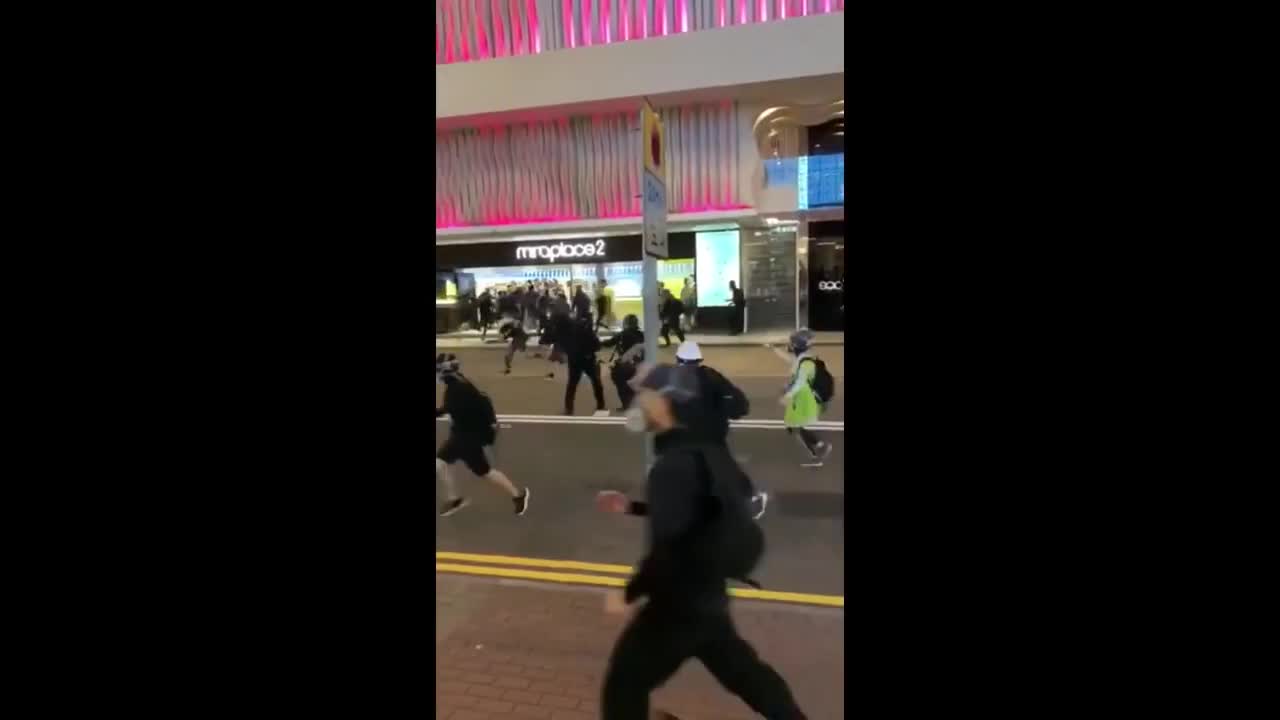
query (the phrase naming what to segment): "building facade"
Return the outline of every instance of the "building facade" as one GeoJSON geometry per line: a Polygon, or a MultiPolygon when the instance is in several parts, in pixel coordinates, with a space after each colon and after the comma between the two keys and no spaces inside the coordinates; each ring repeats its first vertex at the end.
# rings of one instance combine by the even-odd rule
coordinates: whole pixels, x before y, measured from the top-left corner
{"type": "Polygon", "coordinates": [[[660,281],[678,293],[686,279],[696,282],[706,329],[728,328],[728,280],[745,288],[748,330],[779,330],[803,326],[838,329],[843,321],[830,310],[837,286],[843,308],[843,3],[824,0],[524,0],[518,2],[437,0],[436,246],[438,327],[448,331],[464,319],[454,311],[458,297],[524,280],[555,279],[592,289],[603,279],[614,290],[619,317],[640,305],[640,106],[647,98],[664,121],[671,258],[660,264],[660,281]],[[812,220],[823,219],[822,238],[812,238],[809,228],[812,220]]]}

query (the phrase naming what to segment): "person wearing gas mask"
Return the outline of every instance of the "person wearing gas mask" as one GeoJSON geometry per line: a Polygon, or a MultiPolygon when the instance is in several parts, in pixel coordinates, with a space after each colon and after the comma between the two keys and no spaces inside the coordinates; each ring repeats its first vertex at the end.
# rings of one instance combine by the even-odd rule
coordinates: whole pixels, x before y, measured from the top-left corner
{"type": "Polygon", "coordinates": [[[568,379],[564,402],[564,415],[573,415],[576,390],[581,377],[585,374],[590,381],[596,404],[596,412],[605,412],[606,408],[596,354],[600,348],[600,342],[593,329],[590,315],[570,321],[565,347],[568,367],[568,379]]]}
{"type": "Polygon", "coordinates": [[[601,511],[645,516],[648,527],[648,550],[624,590],[611,592],[606,599],[606,612],[625,613],[629,605],[645,600],[617,641],[606,669],[601,703],[603,720],[640,720],[649,717],[649,693],[664,684],[688,658],[698,658],[724,687],[738,696],[757,713],[771,720],[805,720],[786,683],[739,634],[730,617],[727,581],[745,578],[763,554],[764,540],[758,525],[751,520],[741,471],[725,447],[708,444],[688,427],[705,402],[699,395],[695,368],[660,365],[640,369],[635,382],[638,393],[627,415],[627,430],[653,432],[656,460],[648,475],[645,502],[632,502],[619,492],[601,492],[596,502],[601,511]]]}
{"type": "Polygon", "coordinates": [[[632,313],[624,317],[622,331],[601,343],[602,347],[613,348],[615,358],[610,371],[611,379],[615,386],[620,402],[619,412],[625,412],[630,405],[635,393],[629,383],[635,374],[637,365],[643,360],[644,347],[643,349],[644,335],[640,330],[638,317],[632,313]]]}
{"type": "MultiPolygon", "coordinates": [[[[678,365],[693,368],[699,382],[700,395],[706,400],[698,422],[694,424],[694,431],[699,433],[709,442],[726,447],[731,421],[745,417],[750,412],[750,404],[744,393],[718,371],[704,364],[700,348],[695,341],[685,341],[677,348],[676,359],[678,365]]],[[[759,492],[751,485],[745,489],[750,495],[754,520],[762,517],[767,507],[768,493],[759,492]]]]}
{"type": "Polygon", "coordinates": [[[477,476],[488,480],[511,496],[516,515],[524,515],[528,507],[530,495],[529,488],[519,491],[505,474],[491,467],[486,449],[492,446],[496,438],[497,419],[490,399],[461,374],[459,361],[455,355],[443,352],[436,359],[436,380],[445,385],[443,407],[436,409],[436,419],[448,414],[450,421],[450,435],[437,453],[435,465],[436,478],[444,484],[446,500],[440,512],[440,517],[448,517],[467,505],[469,500],[458,494],[449,470],[450,465],[461,461],[477,476]]]}

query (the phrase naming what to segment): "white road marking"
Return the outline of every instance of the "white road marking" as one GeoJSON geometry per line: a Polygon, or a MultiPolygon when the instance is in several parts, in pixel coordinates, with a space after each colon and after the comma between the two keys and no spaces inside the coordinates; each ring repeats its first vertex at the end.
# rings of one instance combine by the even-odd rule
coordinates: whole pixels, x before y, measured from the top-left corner
{"type": "MultiPolygon", "coordinates": [[[[550,415],[514,415],[498,415],[499,425],[504,427],[508,424],[553,424],[576,425],[623,425],[626,418],[619,416],[572,416],[550,415]]],[[[735,428],[752,429],[767,429],[780,430],[786,428],[782,420],[766,419],[731,420],[731,426],[735,428]]],[[[844,432],[844,421],[819,421],[807,426],[810,430],[844,432]]],[[[436,421],[448,421],[447,415],[436,421]]]]}

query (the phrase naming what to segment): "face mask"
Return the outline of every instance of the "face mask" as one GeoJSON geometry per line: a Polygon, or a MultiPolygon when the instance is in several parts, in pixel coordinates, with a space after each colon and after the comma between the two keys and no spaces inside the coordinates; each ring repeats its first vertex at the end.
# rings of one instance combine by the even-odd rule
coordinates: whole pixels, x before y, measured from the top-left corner
{"type": "Polygon", "coordinates": [[[635,433],[642,433],[647,430],[648,424],[644,411],[638,407],[632,406],[625,412],[625,428],[629,431],[635,433]]]}

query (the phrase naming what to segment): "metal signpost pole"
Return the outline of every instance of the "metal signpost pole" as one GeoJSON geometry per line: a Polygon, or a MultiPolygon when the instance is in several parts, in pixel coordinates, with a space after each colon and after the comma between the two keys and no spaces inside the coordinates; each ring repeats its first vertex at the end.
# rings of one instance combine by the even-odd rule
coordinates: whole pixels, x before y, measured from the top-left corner
{"type": "MultiPolygon", "coordinates": [[[[646,101],[640,113],[642,155],[641,174],[643,228],[642,232],[643,258],[642,289],[645,363],[657,362],[657,338],[660,327],[657,260],[668,258],[667,231],[667,212],[664,157],[665,149],[661,119],[646,101]]],[[[646,474],[654,462],[653,435],[649,432],[646,436],[646,474]]]]}

